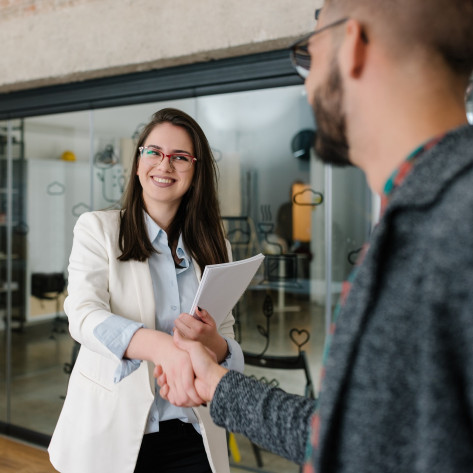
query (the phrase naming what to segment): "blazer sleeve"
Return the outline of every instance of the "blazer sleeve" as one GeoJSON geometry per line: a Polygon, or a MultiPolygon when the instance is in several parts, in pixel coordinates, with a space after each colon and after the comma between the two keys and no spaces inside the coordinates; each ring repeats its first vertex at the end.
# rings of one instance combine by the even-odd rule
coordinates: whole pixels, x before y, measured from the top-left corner
{"type": "MultiPolygon", "coordinates": [[[[111,351],[97,339],[94,333],[94,329],[112,315],[110,308],[109,275],[111,271],[109,261],[116,258],[112,253],[113,242],[108,235],[103,220],[94,212],[81,214],[75,226],[73,242],[68,269],[68,294],[64,303],[64,308],[69,320],[69,329],[72,337],[82,345],[93,351],[110,358],[116,359],[111,351]]],[[[106,218],[115,218],[118,224],[118,213],[113,213],[106,218]]],[[[118,226],[114,225],[116,231],[118,234],[118,226]]]]}

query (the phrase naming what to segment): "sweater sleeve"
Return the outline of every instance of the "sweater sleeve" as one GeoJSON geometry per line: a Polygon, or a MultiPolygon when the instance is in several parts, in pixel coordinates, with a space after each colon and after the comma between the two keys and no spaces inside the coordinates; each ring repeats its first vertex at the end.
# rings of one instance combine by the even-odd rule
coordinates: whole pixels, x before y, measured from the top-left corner
{"type": "Polygon", "coordinates": [[[253,442],[265,449],[273,452],[299,464],[304,462],[307,442],[309,438],[310,419],[316,408],[316,401],[309,398],[287,393],[278,388],[271,387],[235,371],[229,371],[222,379],[216,389],[210,408],[211,417],[215,423],[229,431],[243,434],[253,442]]]}

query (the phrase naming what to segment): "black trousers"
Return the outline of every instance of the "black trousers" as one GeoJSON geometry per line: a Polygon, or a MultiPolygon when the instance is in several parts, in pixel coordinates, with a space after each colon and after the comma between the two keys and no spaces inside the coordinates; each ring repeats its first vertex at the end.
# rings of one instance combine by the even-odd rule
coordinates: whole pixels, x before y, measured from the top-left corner
{"type": "Polygon", "coordinates": [[[212,473],[204,447],[202,437],[194,428],[191,423],[184,423],[178,420],[168,420],[160,423],[160,431],[156,433],[146,434],[144,435],[134,473],[212,473]]]}

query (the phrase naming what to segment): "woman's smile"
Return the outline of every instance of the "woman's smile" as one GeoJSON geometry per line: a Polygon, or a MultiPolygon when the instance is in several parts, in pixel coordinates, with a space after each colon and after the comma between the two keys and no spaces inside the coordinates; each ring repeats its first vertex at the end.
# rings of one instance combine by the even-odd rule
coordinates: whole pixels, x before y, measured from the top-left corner
{"type": "Polygon", "coordinates": [[[188,132],[184,128],[168,123],[161,123],[150,132],[143,144],[147,148],[161,151],[165,155],[161,162],[154,160],[140,159],[137,171],[143,190],[143,197],[147,211],[156,219],[163,210],[167,216],[170,208],[175,212],[184,196],[191,186],[194,174],[194,165],[182,172],[174,169],[168,156],[180,153],[192,156],[194,151],[193,144],[188,132]]]}

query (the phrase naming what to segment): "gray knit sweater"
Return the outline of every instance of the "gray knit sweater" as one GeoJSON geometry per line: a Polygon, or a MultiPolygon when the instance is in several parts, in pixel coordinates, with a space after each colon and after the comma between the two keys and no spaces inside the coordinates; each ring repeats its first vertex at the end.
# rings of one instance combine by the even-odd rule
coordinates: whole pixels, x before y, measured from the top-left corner
{"type": "Polygon", "coordinates": [[[224,427],[229,431],[243,434],[260,446],[280,455],[299,464],[303,463],[309,432],[309,420],[316,407],[316,401],[300,396],[288,394],[281,390],[249,378],[236,371],[229,371],[222,379],[217,388],[210,408],[211,416],[216,424],[224,427]]]}
{"type": "MultiPolygon", "coordinates": [[[[345,306],[339,318],[326,369],[326,375],[319,398],[320,429],[319,442],[312,461],[318,473],[411,473],[473,473],[473,127],[465,126],[450,133],[435,147],[418,158],[413,169],[404,182],[394,193],[383,217],[371,238],[370,248],[357,274],[345,306]]],[[[211,406],[211,414],[215,422],[230,430],[242,432],[254,441],[290,458],[290,451],[297,450],[294,460],[299,461],[313,403],[264,387],[235,373],[229,373],[220,382],[211,406]]]]}

